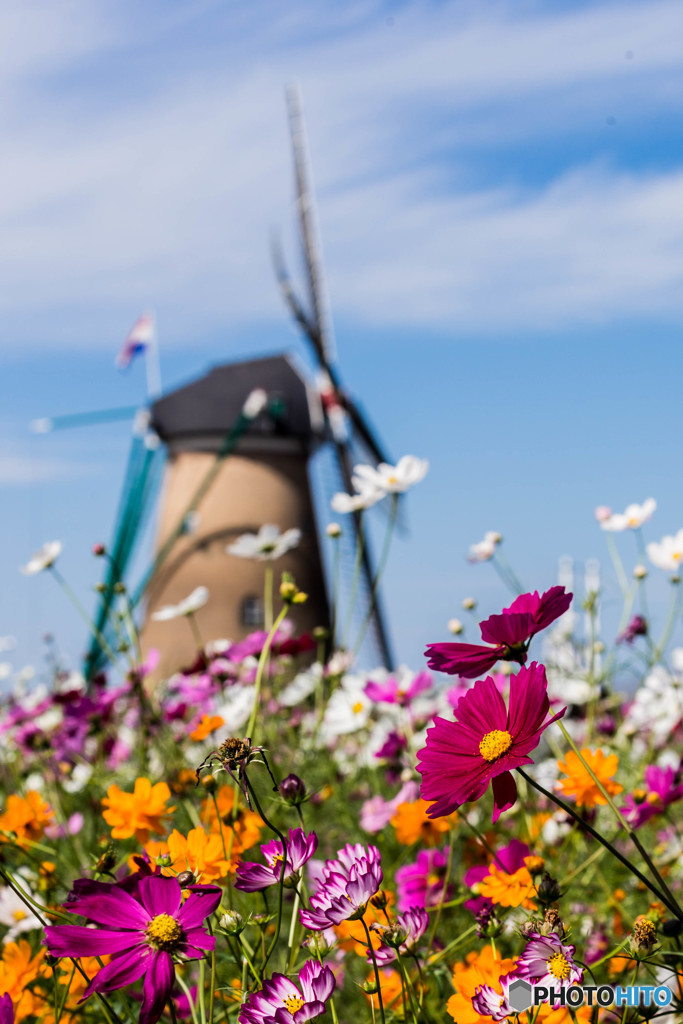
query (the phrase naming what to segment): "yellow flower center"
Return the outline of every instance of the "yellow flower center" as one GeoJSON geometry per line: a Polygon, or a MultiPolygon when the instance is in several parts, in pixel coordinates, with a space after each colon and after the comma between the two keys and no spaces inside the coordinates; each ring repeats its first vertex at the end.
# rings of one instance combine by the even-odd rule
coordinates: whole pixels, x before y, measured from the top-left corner
{"type": "Polygon", "coordinates": [[[289,995],[283,1000],[286,1010],[292,1015],[304,1005],[304,1001],[302,997],[298,995],[289,995]]]}
{"type": "Polygon", "coordinates": [[[169,950],[174,948],[177,944],[182,935],[182,927],[176,919],[167,914],[161,914],[154,917],[148,925],[145,934],[148,941],[152,946],[158,950],[169,950]]]}
{"type": "Polygon", "coordinates": [[[550,973],[556,978],[560,980],[566,979],[570,974],[571,969],[568,960],[562,953],[558,952],[551,957],[547,962],[547,966],[550,973]]]}
{"type": "Polygon", "coordinates": [[[388,479],[388,484],[393,485],[397,484],[398,480],[396,476],[394,475],[390,475],[388,479]]]}
{"type": "Polygon", "coordinates": [[[27,912],[21,909],[17,909],[12,912],[12,916],[15,922],[19,923],[27,918],[28,916],[27,912]]]}
{"type": "Polygon", "coordinates": [[[277,864],[281,864],[284,858],[281,853],[276,853],[278,854],[271,855],[270,859],[272,868],[277,864]]]}
{"type": "Polygon", "coordinates": [[[352,710],[354,714],[360,713],[363,709],[364,705],[362,701],[356,701],[352,706],[352,710]]]}
{"type": "Polygon", "coordinates": [[[494,730],[484,736],[479,745],[479,750],[483,758],[489,762],[493,762],[505,754],[512,744],[513,739],[510,733],[506,731],[494,730]]]}

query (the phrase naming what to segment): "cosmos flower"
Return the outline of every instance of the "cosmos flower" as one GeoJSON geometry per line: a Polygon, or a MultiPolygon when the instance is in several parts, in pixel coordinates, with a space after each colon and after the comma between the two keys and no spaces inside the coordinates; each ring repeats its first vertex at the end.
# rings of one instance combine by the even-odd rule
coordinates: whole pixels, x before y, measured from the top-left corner
{"type": "Polygon", "coordinates": [[[5,993],[0,998],[0,1024],[14,1024],[14,1019],[15,1021],[13,1004],[9,993],[5,993]]]}
{"type": "Polygon", "coordinates": [[[21,567],[21,572],[25,575],[35,575],[51,567],[56,561],[63,549],[63,545],[61,541],[53,541],[44,543],[42,548],[35,552],[27,564],[21,567]]]}
{"type": "MultiPolygon", "coordinates": [[[[420,907],[412,907],[404,913],[396,915],[394,924],[389,927],[375,925],[370,929],[377,931],[382,939],[382,943],[375,951],[376,960],[380,966],[385,966],[396,959],[397,948],[402,955],[413,952],[428,926],[429,916],[426,910],[420,907]]],[[[367,962],[372,963],[372,957],[368,949],[367,954],[367,962]]]]}
{"type": "Polygon", "coordinates": [[[370,490],[377,490],[381,495],[402,493],[422,480],[428,471],[429,462],[412,455],[407,455],[402,457],[395,466],[384,463],[380,463],[376,468],[368,465],[355,465],[352,480],[354,487],[357,491],[370,490]]]}
{"type": "Polygon", "coordinates": [[[491,945],[487,943],[480,952],[473,951],[466,955],[465,961],[454,964],[452,981],[455,993],[447,1002],[446,1009],[449,1015],[459,1024],[487,1024],[493,1008],[493,1001],[487,1000],[483,1016],[477,1009],[473,1008],[473,1000],[478,990],[485,986],[496,991],[499,1002],[503,994],[502,981],[514,967],[515,962],[512,958],[499,959],[491,945]]]}
{"type": "Polygon", "coordinates": [[[109,787],[107,794],[102,800],[104,820],[112,827],[112,839],[125,839],[134,836],[141,843],[147,843],[151,831],[160,835],[164,833],[163,817],[175,809],[165,807],[171,795],[168,785],[163,781],[153,785],[146,777],[138,777],[135,782],[133,794],[123,791],[115,784],[109,787]]]}
{"type": "Polygon", "coordinates": [[[428,815],[429,805],[425,800],[418,800],[399,804],[390,822],[395,831],[397,841],[403,845],[411,845],[419,840],[426,847],[439,845],[444,841],[445,835],[457,822],[457,815],[453,815],[448,818],[430,819],[428,815]]]}
{"type": "Polygon", "coordinates": [[[346,514],[365,510],[373,506],[385,496],[383,492],[375,488],[365,487],[357,493],[352,494],[348,494],[344,492],[338,492],[334,494],[331,500],[331,506],[334,511],[340,514],[346,514]]]}
{"type": "MultiPolygon", "coordinates": [[[[531,854],[529,847],[518,839],[512,839],[509,844],[495,852],[493,859],[490,863],[470,868],[463,876],[463,884],[471,888],[476,895],[473,899],[465,901],[464,906],[476,914],[485,906],[493,907],[494,901],[493,897],[498,895],[496,891],[483,895],[480,890],[480,884],[486,880],[489,887],[496,876],[501,885],[501,890],[505,887],[509,891],[509,887],[504,883],[519,883],[522,879],[527,887],[524,896],[528,896],[533,886],[533,881],[525,863],[531,854]],[[493,877],[492,870],[495,866],[496,871],[493,877]],[[521,872],[526,870],[526,876],[521,872]]],[[[521,898],[517,903],[508,905],[519,905],[521,898]]],[[[498,898],[495,902],[501,902],[498,898]]]]}
{"type": "Polygon", "coordinates": [[[516,1012],[509,1003],[509,991],[511,982],[516,980],[514,974],[509,974],[499,977],[498,984],[495,988],[489,984],[477,986],[471,1000],[473,1010],[483,1017],[491,1018],[495,1021],[502,1021],[516,1016],[516,1012]]]}
{"type": "MultiPolygon", "coordinates": [[[[567,777],[557,782],[557,789],[566,796],[574,798],[578,807],[593,807],[597,805],[606,805],[607,801],[593,778],[576,753],[571,750],[566,754],[564,762],[558,761],[558,767],[567,777]]],[[[610,796],[618,795],[624,789],[621,785],[612,781],[612,776],[616,773],[618,766],[618,758],[616,754],[605,755],[600,748],[594,752],[587,748],[582,748],[581,755],[610,796]]]]}
{"type": "Polygon", "coordinates": [[[158,875],[126,879],[126,888],[120,883],[105,883],[84,879],[78,879],[64,906],[70,912],[83,916],[96,924],[97,928],[74,925],[49,926],[45,928],[45,943],[51,955],[61,957],[110,954],[112,958],[90,982],[84,993],[83,1000],[95,992],[109,992],[133,983],[144,976],[143,996],[139,1019],[140,1024],[154,1024],[162,1015],[175,981],[174,954],[185,959],[199,959],[215,947],[215,939],[202,928],[203,921],[212,914],[220,902],[222,891],[217,886],[190,886],[188,898],[183,901],[183,892],[177,880],[158,875]]]}
{"type": "Polygon", "coordinates": [[[271,524],[265,524],[260,527],[258,534],[243,534],[232,543],[226,547],[226,552],[238,557],[253,559],[259,561],[274,561],[298,545],[301,538],[301,533],[299,529],[292,528],[281,533],[278,526],[271,524]]]}
{"type": "Polygon", "coordinates": [[[526,662],[529,643],[535,634],[544,629],[566,612],[574,595],[565,592],[564,586],[554,586],[540,596],[537,592],[520,595],[513,603],[500,614],[491,616],[480,623],[481,637],[488,646],[459,643],[441,643],[428,645],[425,654],[428,658],[429,668],[451,674],[457,674],[466,678],[475,678],[490,670],[498,660],[515,661],[522,665],[526,662]]]}
{"type": "Polygon", "coordinates": [[[646,547],[647,554],[650,560],[656,567],[666,571],[677,572],[683,563],[683,528],[674,535],[667,535],[659,542],[649,542],[646,547]]]}
{"type": "Polygon", "coordinates": [[[638,828],[657,815],[663,813],[669,805],[683,798],[683,785],[680,781],[680,774],[671,766],[664,768],[654,765],[648,765],[644,773],[647,790],[635,790],[626,799],[626,803],[622,810],[626,819],[634,828],[638,828]]]}
{"type": "Polygon", "coordinates": [[[616,643],[624,643],[632,644],[636,637],[648,635],[648,622],[641,614],[636,614],[631,617],[624,631],[617,636],[616,643]]]}
{"type": "Polygon", "coordinates": [[[364,687],[365,694],[375,703],[384,703],[404,705],[409,704],[412,699],[432,687],[432,678],[429,672],[424,671],[415,675],[404,666],[400,666],[398,670],[380,681],[379,679],[371,679],[364,687]]]}
{"type": "Polygon", "coordinates": [[[642,505],[632,504],[627,507],[624,513],[613,513],[606,515],[597,516],[597,509],[596,516],[602,529],[611,532],[621,532],[627,529],[638,529],[651,518],[658,505],[654,498],[648,498],[642,505]]]}
{"type": "Polygon", "coordinates": [[[43,799],[39,792],[35,790],[28,790],[25,797],[21,797],[15,794],[10,794],[7,799],[6,808],[0,816],[0,832],[14,833],[14,842],[20,846],[24,846],[28,843],[39,841],[54,817],[54,811],[43,799]]]}
{"type": "Polygon", "coordinates": [[[546,936],[532,932],[524,951],[518,959],[514,972],[515,977],[531,981],[536,985],[542,986],[569,985],[580,983],[583,977],[583,970],[577,966],[573,959],[576,947],[564,945],[558,935],[553,932],[546,936]]]}
{"type": "MultiPolygon", "coordinates": [[[[8,929],[4,937],[3,942],[13,942],[19,934],[42,927],[42,923],[26,905],[26,904],[15,891],[8,887],[1,887],[0,892],[0,924],[8,929]]],[[[29,890],[25,880],[21,879],[24,889],[29,890]]],[[[0,1015],[0,1024],[2,1024],[2,1019],[0,1015]]]]}
{"type": "Polygon", "coordinates": [[[479,799],[491,783],[494,797],[493,822],[497,820],[501,812],[511,807],[517,799],[517,789],[511,770],[534,762],[528,755],[538,745],[542,732],[565,713],[566,707],[550,718],[545,669],[534,662],[510,678],[509,710],[491,678],[478,681],[458,703],[453,722],[436,716],[433,728],[428,730],[426,746],[418,754],[418,770],[423,776],[421,795],[423,799],[434,802],[429,812],[431,818],[449,814],[466,802],[479,799]]]}
{"type": "Polygon", "coordinates": [[[366,848],[357,843],[348,844],[338,851],[337,859],[325,861],[322,879],[317,890],[310,898],[310,910],[300,910],[300,918],[305,927],[315,931],[322,931],[347,919],[361,917],[370,898],[378,892],[383,878],[380,850],[372,845],[366,848]]]}
{"type": "Polygon", "coordinates": [[[154,621],[162,621],[171,620],[179,617],[192,615],[207,603],[209,596],[209,592],[207,588],[203,586],[198,586],[191,594],[176,605],[171,605],[165,606],[160,609],[151,616],[154,621]]]}
{"type": "Polygon", "coordinates": [[[472,545],[469,547],[468,561],[474,563],[486,561],[490,560],[495,553],[496,548],[501,540],[501,534],[495,531],[488,531],[484,536],[483,540],[472,545]]]}
{"type": "Polygon", "coordinates": [[[276,973],[263,982],[263,987],[259,992],[251,993],[242,1008],[238,1020],[238,1024],[299,1024],[316,1019],[326,1012],[326,1004],[335,989],[335,978],[331,969],[314,960],[309,960],[304,964],[297,977],[297,984],[285,975],[276,973]]]}
{"type": "Polygon", "coordinates": [[[437,905],[450,899],[452,890],[445,877],[448,863],[447,853],[439,849],[420,850],[416,862],[402,866],[395,874],[398,897],[398,910],[404,913],[412,908],[419,907],[426,909],[437,905]]]}
{"type": "MultiPolygon", "coordinates": [[[[273,885],[279,885],[282,875],[283,848],[280,840],[272,840],[261,846],[262,853],[266,860],[266,864],[250,863],[243,862],[238,865],[235,888],[247,892],[261,891],[273,885]]],[[[287,844],[287,857],[284,875],[285,883],[309,861],[317,849],[318,839],[315,832],[306,835],[301,828],[290,829],[287,844]]]]}

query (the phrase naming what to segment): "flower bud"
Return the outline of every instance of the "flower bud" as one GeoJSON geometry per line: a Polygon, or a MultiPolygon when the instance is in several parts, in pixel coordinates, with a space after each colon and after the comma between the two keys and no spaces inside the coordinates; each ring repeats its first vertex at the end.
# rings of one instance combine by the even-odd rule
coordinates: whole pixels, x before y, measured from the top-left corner
{"type": "Polygon", "coordinates": [[[408,932],[406,928],[395,923],[391,926],[386,928],[383,933],[383,939],[384,943],[392,948],[397,949],[405,942],[408,936],[408,932]]]}
{"type": "Polygon", "coordinates": [[[94,585],[94,590],[98,593],[103,593],[107,590],[106,584],[102,582],[98,582],[98,583],[94,585]]]}
{"type": "Polygon", "coordinates": [[[93,870],[98,873],[102,874],[107,873],[111,873],[117,861],[115,850],[113,846],[109,845],[103,854],[99,858],[94,866],[93,870]]]}
{"type": "Polygon", "coordinates": [[[678,919],[675,918],[671,919],[663,920],[661,927],[662,934],[667,937],[677,938],[683,930],[683,923],[678,919]]]}
{"type": "Polygon", "coordinates": [[[315,641],[320,642],[327,640],[330,636],[330,630],[326,627],[322,626],[318,626],[313,629],[312,634],[315,641]]]}
{"type": "Polygon", "coordinates": [[[93,556],[97,557],[101,557],[106,554],[106,549],[104,543],[95,543],[92,548],[92,552],[93,556]]]}
{"type": "Polygon", "coordinates": [[[126,587],[124,583],[119,581],[114,584],[114,593],[121,594],[126,592],[126,587]]]}
{"type": "Polygon", "coordinates": [[[193,872],[188,870],[186,870],[177,874],[176,878],[182,889],[185,888],[196,883],[196,879],[193,872]]]}
{"type": "Polygon", "coordinates": [[[245,924],[243,917],[236,911],[231,910],[222,914],[219,921],[219,926],[230,935],[238,935],[244,930],[245,924]]]}
{"type": "Polygon", "coordinates": [[[328,537],[333,538],[337,538],[341,535],[342,531],[340,526],[337,522],[333,522],[328,524],[326,528],[326,533],[328,537]]]}
{"type": "Polygon", "coordinates": [[[645,566],[641,564],[637,564],[633,570],[633,577],[638,580],[641,580],[646,578],[648,574],[648,570],[645,566]]]}
{"type": "Polygon", "coordinates": [[[463,631],[463,625],[461,621],[456,618],[452,618],[448,623],[448,630],[454,635],[460,635],[463,631]]]}
{"type": "Polygon", "coordinates": [[[379,910],[384,910],[388,904],[388,898],[386,892],[383,890],[379,890],[370,900],[372,906],[379,910]]]}
{"type": "Polygon", "coordinates": [[[675,574],[670,577],[670,580],[671,584],[676,585],[680,584],[681,580],[681,576],[677,574],[675,574]]]}
{"type": "Polygon", "coordinates": [[[202,776],[200,781],[203,788],[208,792],[214,792],[218,788],[218,784],[213,774],[209,773],[202,776]]]}
{"type": "Polygon", "coordinates": [[[475,599],[471,597],[467,597],[462,601],[462,605],[463,609],[470,611],[475,610],[477,603],[475,599]]]}
{"type": "Polygon", "coordinates": [[[323,957],[329,951],[330,947],[322,933],[313,933],[303,941],[302,946],[315,956],[323,957]]]}
{"type": "Polygon", "coordinates": [[[377,991],[377,987],[375,981],[372,979],[368,979],[360,986],[361,990],[365,993],[369,995],[374,995],[377,991]]]}
{"type": "Polygon", "coordinates": [[[280,795],[285,802],[292,806],[298,806],[306,799],[306,787],[304,782],[293,772],[280,782],[279,791],[280,795]]]}

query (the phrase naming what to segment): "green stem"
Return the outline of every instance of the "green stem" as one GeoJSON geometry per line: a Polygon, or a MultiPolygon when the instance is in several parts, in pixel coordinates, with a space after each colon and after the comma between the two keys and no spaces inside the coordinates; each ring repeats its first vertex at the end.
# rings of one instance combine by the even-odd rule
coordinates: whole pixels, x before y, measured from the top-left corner
{"type": "Polygon", "coordinates": [[[618,552],[613,534],[609,531],[605,531],[606,535],[606,540],[609,552],[618,578],[619,584],[622,594],[626,595],[629,588],[628,581],[621,559],[618,552]]]}
{"type": "Polygon", "coordinates": [[[264,584],[264,625],[266,630],[270,630],[273,623],[273,566],[272,561],[266,562],[264,584]]]}
{"type": "Polygon", "coordinates": [[[377,993],[382,1024],[386,1024],[385,1014],[381,989],[381,982],[375,952],[373,947],[369,930],[364,916],[361,919],[367,938],[369,952],[372,960],[377,988],[377,993]]]}
{"type": "Polygon", "coordinates": [[[189,613],[185,616],[191,630],[193,637],[199,651],[203,651],[204,647],[203,642],[194,613],[189,613]]]}
{"type": "Polygon", "coordinates": [[[283,834],[269,820],[264,813],[249,779],[245,771],[244,779],[256,809],[265,824],[279,839],[282,845],[282,858],[281,871],[278,888],[278,906],[276,930],[266,952],[262,965],[262,971],[264,972],[276,945],[281,931],[283,907],[284,884],[288,853],[286,840],[283,834]]]}
{"type": "Polygon", "coordinates": [[[55,579],[66,595],[78,613],[83,619],[112,665],[116,663],[118,659],[116,654],[112,650],[103,635],[92,620],[74,592],[55,565],[51,565],[50,571],[55,579]]]}
{"type": "Polygon", "coordinates": [[[667,620],[660,642],[655,647],[652,657],[652,665],[656,664],[662,657],[671,636],[680,608],[680,599],[681,589],[679,584],[672,583],[672,591],[667,620]]]}
{"type": "Polygon", "coordinates": [[[264,670],[275,633],[286,616],[289,606],[285,605],[270,629],[260,655],[257,670],[255,685],[254,705],[250,717],[247,728],[246,737],[253,738],[256,720],[258,712],[261,687],[264,670]]]}

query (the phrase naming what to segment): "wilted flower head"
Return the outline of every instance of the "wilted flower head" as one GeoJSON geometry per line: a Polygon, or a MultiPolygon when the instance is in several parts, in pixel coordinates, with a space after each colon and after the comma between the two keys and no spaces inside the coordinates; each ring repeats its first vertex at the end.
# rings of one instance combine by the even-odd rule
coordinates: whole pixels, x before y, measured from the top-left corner
{"type": "Polygon", "coordinates": [[[151,616],[154,621],[164,621],[173,619],[184,616],[188,616],[193,614],[206,604],[209,598],[209,591],[205,586],[200,586],[194,589],[191,594],[176,605],[171,605],[165,606],[160,609],[151,616]]]}
{"type": "Polygon", "coordinates": [[[271,524],[264,524],[259,530],[258,534],[244,534],[226,548],[227,553],[240,557],[252,559],[259,561],[273,561],[278,559],[288,551],[297,546],[301,538],[301,530],[294,528],[289,529],[281,533],[278,526],[271,524]]]}
{"type": "Polygon", "coordinates": [[[44,543],[42,548],[35,552],[27,564],[21,567],[21,572],[25,575],[34,575],[51,567],[56,561],[63,549],[63,545],[61,541],[53,541],[44,543]]]}

